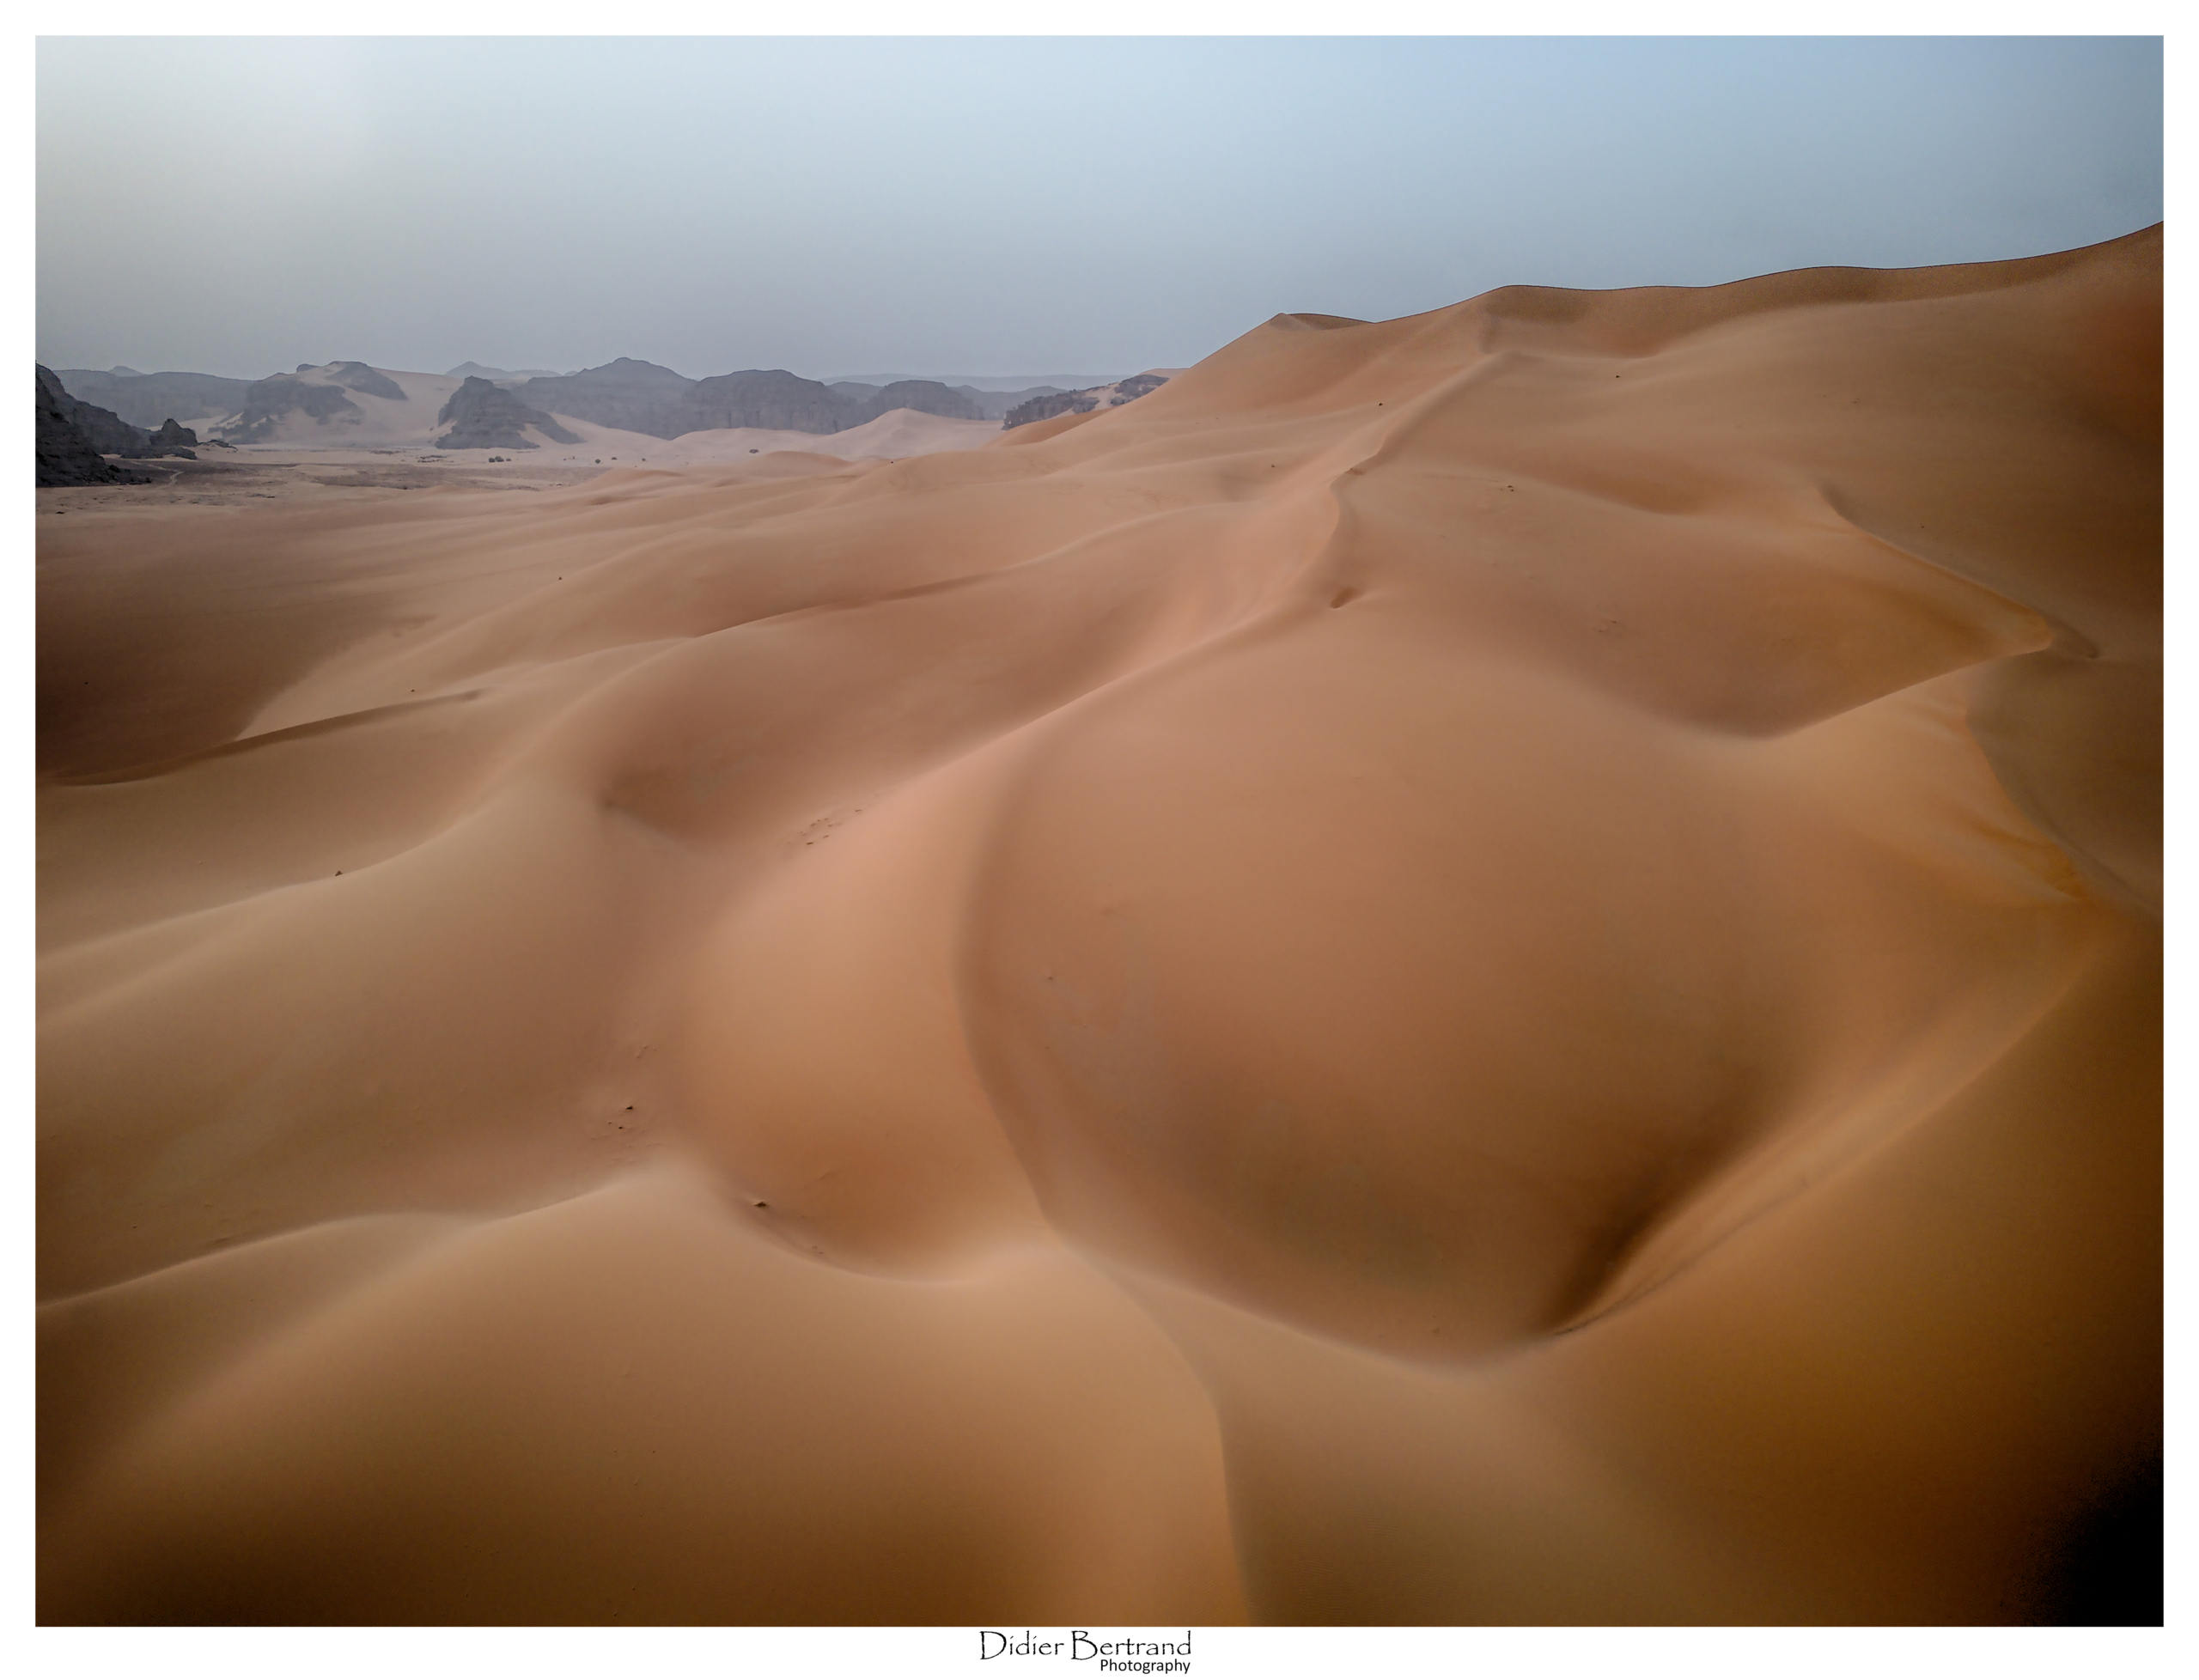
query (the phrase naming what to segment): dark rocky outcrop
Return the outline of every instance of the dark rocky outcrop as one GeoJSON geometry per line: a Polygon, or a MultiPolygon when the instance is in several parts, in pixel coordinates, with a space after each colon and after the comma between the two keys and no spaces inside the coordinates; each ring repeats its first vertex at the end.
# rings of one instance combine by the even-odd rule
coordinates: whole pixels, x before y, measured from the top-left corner
{"type": "Polygon", "coordinates": [[[848,411],[821,382],[795,376],[787,370],[748,369],[702,380],[691,391],[684,413],[676,417],[680,431],[746,426],[824,435],[846,429],[848,411]]]}
{"type": "Polygon", "coordinates": [[[874,417],[896,407],[910,407],[952,417],[1001,421],[1009,410],[1034,397],[1056,393],[1063,387],[1043,384],[1011,391],[987,391],[965,384],[947,385],[942,380],[908,379],[881,385],[850,380],[835,381],[827,388],[851,413],[861,411],[865,417],[874,417]],[[889,388],[905,393],[906,399],[876,403],[881,393],[889,388]],[[947,406],[929,393],[941,389],[960,401],[947,406]]]}
{"type": "Polygon", "coordinates": [[[899,407],[959,418],[985,418],[983,409],[967,395],[935,380],[905,380],[882,387],[846,383],[833,387],[783,369],[746,369],[693,381],[656,365],[624,358],[576,374],[532,378],[516,393],[533,408],[667,440],[696,430],[750,428],[827,435],[850,429],[899,407]]]}
{"type": "Polygon", "coordinates": [[[170,417],[150,435],[146,453],[149,456],[167,456],[196,460],[195,448],[199,441],[195,432],[170,417]]]}
{"type": "Polygon", "coordinates": [[[687,396],[697,382],[662,367],[623,356],[608,364],[567,375],[531,379],[523,389],[527,403],[539,410],[569,416],[596,424],[668,439],[695,427],[682,423],[687,396]]]}
{"type": "Polygon", "coordinates": [[[186,372],[165,372],[143,375],[118,367],[110,370],[62,369],[56,374],[64,387],[76,399],[108,409],[128,424],[153,429],[170,416],[230,416],[239,411],[252,385],[250,380],[186,372]]]}
{"type": "MultiPolygon", "coordinates": [[[[329,374],[337,384],[349,390],[368,395],[399,401],[405,400],[406,393],[397,383],[378,370],[356,361],[344,361],[327,364],[320,370],[329,374]]],[[[302,373],[314,370],[302,366],[297,371],[302,373]]]]}
{"type": "Polygon", "coordinates": [[[686,413],[679,417],[685,429],[749,427],[827,435],[857,427],[894,410],[906,408],[954,418],[983,418],[982,411],[966,396],[935,380],[905,380],[880,387],[846,381],[831,387],[783,371],[752,369],[703,380],[690,393],[686,413]]]}
{"type": "Polygon", "coordinates": [[[986,417],[983,407],[969,395],[935,380],[910,380],[890,383],[860,404],[850,405],[841,429],[846,429],[900,408],[951,418],[980,420],[986,417]]]}
{"type": "Polygon", "coordinates": [[[453,429],[436,440],[436,448],[486,448],[533,449],[539,446],[523,435],[522,428],[533,426],[551,441],[564,443],[580,442],[578,436],[558,424],[550,415],[521,401],[515,395],[484,378],[469,375],[437,414],[438,426],[449,422],[453,429]]]}
{"type": "Polygon", "coordinates": [[[1063,387],[1043,384],[1013,391],[999,392],[984,391],[965,385],[949,387],[967,397],[978,406],[982,418],[995,421],[1002,420],[1010,410],[1035,397],[1057,393],[1063,387]]]}
{"type": "Polygon", "coordinates": [[[402,402],[407,394],[393,380],[362,362],[347,361],[320,364],[301,364],[294,374],[277,374],[253,383],[246,390],[235,423],[222,429],[234,440],[249,442],[265,441],[293,414],[302,414],[325,428],[329,425],[357,426],[365,417],[365,412],[348,397],[347,391],[402,402]]]}
{"type": "Polygon", "coordinates": [[[82,432],[91,447],[99,453],[133,459],[143,457],[149,449],[149,435],[144,429],[130,424],[109,410],[83,401],[70,393],[52,369],[39,367],[41,387],[51,381],[52,395],[58,409],[82,432]]]}
{"type": "Polygon", "coordinates": [[[1167,382],[1167,375],[1148,373],[1130,376],[1112,385],[1105,385],[1075,392],[1060,392],[1036,395],[1008,410],[1003,418],[1003,430],[1066,413],[1090,411],[1104,404],[1112,408],[1130,402],[1167,382]]]}
{"type": "MultiPolygon", "coordinates": [[[[1013,425],[1103,403],[1116,406],[1164,382],[1160,375],[1140,374],[1113,386],[1069,393],[1045,384],[1004,393],[918,378],[824,384],[781,370],[749,369],[696,380],[648,362],[623,357],[600,367],[562,374],[460,364],[453,375],[494,380],[533,413],[569,415],[598,424],[668,439],[698,429],[746,427],[825,435],[850,429],[901,407],[952,418],[999,420],[1013,425]]],[[[267,441],[291,414],[308,416],[323,427],[356,425],[367,417],[347,392],[402,400],[404,390],[384,373],[356,361],[300,365],[297,372],[254,382],[186,372],[139,374],[127,368],[61,370],[59,382],[71,397],[105,407],[127,425],[147,429],[178,415],[235,417],[202,445],[267,441]]],[[[494,431],[490,447],[524,447],[513,431],[494,431]]],[[[107,453],[142,452],[112,434],[102,441],[107,453]]]]}
{"type": "Polygon", "coordinates": [[[106,461],[75,417],[87,406],[71,397],[52,371],[39,364],[36,369],[36,485],[40,488],[94,484],[145,483],[145,477],[106,461]]]}
{"type": "Polygon", "coordinates": [[[1167,382],[1167,375],[1146,373],[1131,376],[1117,382],[1110,403],[1110,406],[1118,406],[1149,393],[1167,382]]]}
{"type": "Polygon", "coordinates": [[[228,429],[232,440],[252,442],[265,440],[293,413],[303,413],[324,427],[331,423],[357,425],[365,415],[338,385],[304,380],[294,375],[277,374],[253,383],[247,391],[236,424],[228,429]]]}
{"type": "Polygon", "coordinates": [[[1100,406],[1097,399],[1081,393],[1062,392],[1034,397],[1008,410],[1003,418],[1002,430],[1009,429],[1069,412],[1087,412],[1100,406]]]}

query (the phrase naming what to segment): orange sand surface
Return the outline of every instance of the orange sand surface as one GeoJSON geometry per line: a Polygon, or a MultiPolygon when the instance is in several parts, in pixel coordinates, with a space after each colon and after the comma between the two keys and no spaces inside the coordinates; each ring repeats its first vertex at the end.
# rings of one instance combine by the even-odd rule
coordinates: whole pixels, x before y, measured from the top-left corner
{"type": "Polygon", "coordinates": [[[195,506],[40,491],[40,595],[39,1616],[46,1622],[2002,1622],[2058,1615],[2087,1535],[2158,1460],[2160,1422],[2159,673],[2161,244],[2159,232],[2018,263],[1588,294],[1522,286],[1394,322],[1278,315],[1140,401],[897,462],[795,453],[518,490],[460,484],[195,506]]]}

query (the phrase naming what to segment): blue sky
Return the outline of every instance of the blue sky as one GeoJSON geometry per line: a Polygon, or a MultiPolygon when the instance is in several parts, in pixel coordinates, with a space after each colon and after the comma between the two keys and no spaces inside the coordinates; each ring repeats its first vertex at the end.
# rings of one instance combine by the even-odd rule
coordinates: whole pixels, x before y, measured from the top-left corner
{"type": "Polygon", "coordinates": [[[48,365],[186,368],[247,376],[341,357],[435,371],[463,361],[567,369],[630,354],[698,376],[746,367],[990,374],[1186,364],[1281,309],[1383,318],[1440,307],[1501,284],[1709,283],[1816,263],[1904,265],[2030,255],[2127,234],[2162,216],[2162,54],[2157,38],[2013,39],[244,40],[43,40],[37,47],[37,350],[48,365]]]}

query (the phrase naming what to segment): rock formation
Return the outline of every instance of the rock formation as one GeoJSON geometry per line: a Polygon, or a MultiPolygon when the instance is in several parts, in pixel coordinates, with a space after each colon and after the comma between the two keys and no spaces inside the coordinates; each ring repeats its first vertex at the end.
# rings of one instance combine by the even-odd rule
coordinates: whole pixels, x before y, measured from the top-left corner
{"type": "Polygon", "coordinates": [[[969,395],[933,380],[907,380],[889,384],[850,411],[850,417],[842,420],[841,429],[846,429],[899,408],[952,418],[982,419],[987,417],[981,405],[969,395]]]}
{"type": "Polygon", "coordinates": [[[953,418],[986,418],[984,410],[968,395],[936,380],[906,380],[880,387],[847,382],[833,387],[780,369],[746,369],[693,381],[655,364],[624,358],[576,374],[530,378],[521,389],[527,403],[538,409],[667,440],[691,431],[746,427],[827,435],[851,429],[899,407],[953,418]]]}
{"type": "Polygon", "coordinates": [[[1035,397],[1055,394],[1065,388],[1048,384],[1041,384],[1011,391],[987,391],[966,385],[959,385],[949,387],[970,399],[978,407],[982,419],[1002,421],[1008,411],[1035,397]]]}
{"type": "Polygon", "coordinates": [[[611,363],[571,374],[529,380],[526,387],[526,400],[536,408],[575,417],[595,424],[667,439],[695,427],[678,423],[685,408],[685,399],[697,383],[669,369],[642,361],[620,356],[611,363]]]}
{"type": "Polygon", "coordinates": [[[1075,392],[1041,393],[1008,410],[1003,418],[1003,430],[1070,412],[1088,412],[1104,404],[1113,408],[1130,402],[1167,382],[1167,375],[1148,372],[1130,376],[1110,385],[1102,385],[1075,392]]]}
{"type": "Polygon", "coordinates": [[[449,422],[453,429],[435,441],[438,449],[468,448],[533,449],[539,446],[524,435],[522,429],[532,426],[554,442],[579,443],[579,437],[557,423],[551,415],[521,402],[515,395],[484,378],[469,375],[437,414],[438,426],[449,422]]]}
{"type": "MultiPolygon", "coordinates": [[[[917,377],[825,383],[780,369],[745,369],[695,380],[645,360],[623,357],[571,374],[500,369],[470,361],[452,370],[453,376],[493,385],[517,405],[508,413],[478,391],[436,422],[455,426],[450,447],[527,447],[519,430],[535,424],[539,436],[577,442],[568,432],[549,430],[556,414],[666,440],[698,430],[748,428],[829,435],[852,429],[901,408],[947,418],[998,421],[1016,414],[1010,424],[1131,399],[1162,381],[1156,374],[1068,393],[1047,384],[1002,392],[917,377]],[[512,414],[539,415],[541,420],[512,419],[512,414]]],[[[123,423],[143,430],[174,418],[197,425],[199,444],[270,442],[303,417],[322,428],[351,428],[380,417],[352,400],[352,393],[403,402],[408,393],[387,374],[358,361],[336,361],[250,381],[196,374],[72,369],[56,376],[71,399],[107,405],[123,423]]],[[[98,441],[106,453],[141,453],[144,442],[112,435],[98,441]]]]}
{"type": "Polygon", "coordinates": [[[1167,381],[1167,376],[1152,373],[1142,373],[1117,382],[1113,388],[1114,393],[1109,400],[1111,406],[1118,406],[1151,392],[1167,381]]]}
{"type": "Polygon", "coordinates": [[[384,374],[358,361],[340,361],[318,366],[301,363],[295,371],[298,374],[321,372],[335,384],[353,392],[393,400],[405,400],[406,393],[384,374]]]}
{"type": "Polygon", "coordinates": [[[108,409],[128,424],[152,429],[171,416],[193,421],[235,415],[241,408],[253,381],[204,374],[170,371],[142,375],[119,367],[109,370],[61,369],[55,374],[64,389],[76,399],[108,409]]]}
{"type": "Polygon", "coordinates": [[[874,383],[855,380],[833,381],[828,387],[835,398],[850,410],[863,410],[868,418],[900,405],[958,418],[968,417],[1001,421],[1010,410],[1032,399],[1057,393],[1067,387],[1045,383],[1010,390],[987,390],[965,383],[948,384],[946,380],[911,377],[874,383]],[[970,405],[966,410],[958,405],[952,409],[929,406],[925,400],[892,400],[877,407],[874,401],[888,388],[914,395],[941,389],[970,405]]]}
{"type": "Polygon", "coordinates": [[[199,441],[194,430],[182,426],[171,417],[152,433],[145,453],[149,456],[168,456],[196,460],[195,448],[199,441]]]}
{"type": "Polygon", "coordinates": [[[143,429],[130,424],[111,411],[84,401],[70,393],[52,370],[40,367],[40,384],[51,381],[52,396],[58,408],[83,435],[92,448],[100,454],[136,459],[147,454],[149,446],[149,435],[143,429]]]}
{"type": "Polygon", "coordinates": [[[277,374],[253,383],[247,391],[237,422],[228,429],[233,441],[253,442],[266,440],[293,413],[304,413],[324,427],[332,423],[356,426],[365,415],[338,385],[308,381],[293,375],[277,374]]]}
{"type": "Polygon", "coordinates": [[[88,406],[71,398],[52,371],[39,364],[36,369],[36,485],[40,488],[107,484],[142,484],[144,477],[106,461],[75,416],[88,406]]]}
{"type": "Polygon", "coordinates": [[[1008,410],[1003,419],[1002,430],[1009,429],[1065,413],[1090,411],[1098,406],[1098,399],[1081,393],[1057,393],[1034,397],[1008,410]]]}
{"type": "Polygon", "coordinates": [[[752,427],[826,435],[853,429],[899,408],[954,418],[983,418],[982,410],[966,396],[934,380],[905,380],[880,387],[848,382],[831,387],[783,370],[749,370],[699,380],[691,393],[682,429],[752,427]]]}
{"type": "Polygon", "coordinates": [[[788,371],[749,369],[705,379],[694,384],[681,411],[670,418],[678,429],[655,434],[668,437],[686,431],[742,426],[826,435],[847,428],[846,411],[823,383],[799,377],[788,371]]]}

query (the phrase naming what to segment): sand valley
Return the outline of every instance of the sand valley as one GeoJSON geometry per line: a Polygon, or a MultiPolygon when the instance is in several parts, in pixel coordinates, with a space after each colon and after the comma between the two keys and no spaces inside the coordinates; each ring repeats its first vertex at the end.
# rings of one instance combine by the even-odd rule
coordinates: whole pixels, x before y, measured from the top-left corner
{"type": "Polygon", "coordinates": [[[2158,1491],[2161,1421],[2160,231],[2076,252],[1963,268],[1808,270],[1703,289],[1506,289],[1399,320],[1279,314],[1130,403],[1019,425],[898,409],[832,435],[740,426],[666,437],[568,420],[581,445],[425,457],[457,377],[399,374],[338,448],[302,433],[145,465],[160,483],[39,490],[38,1613],[42,1622],[1394,1623],[1999,1622],[2095,1616],[2158,1491]]]}

